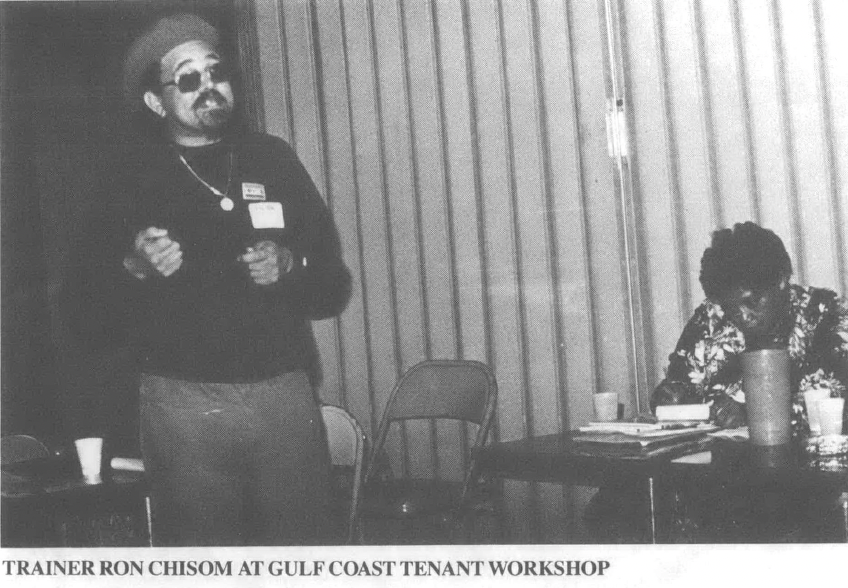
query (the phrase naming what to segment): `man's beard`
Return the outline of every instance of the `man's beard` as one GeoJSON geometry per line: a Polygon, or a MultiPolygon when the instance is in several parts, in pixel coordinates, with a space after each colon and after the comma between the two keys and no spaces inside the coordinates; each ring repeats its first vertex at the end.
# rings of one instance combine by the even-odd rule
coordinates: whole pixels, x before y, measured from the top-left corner
{"type": "Polygon", "coordinates": [[[232,115],[233,107],[219,92],[214,89],[210,89],[198,97],[193,106],[195,112],[198,118],[206,128],[217,130],[225,126],[229,121],[232,115]]]}

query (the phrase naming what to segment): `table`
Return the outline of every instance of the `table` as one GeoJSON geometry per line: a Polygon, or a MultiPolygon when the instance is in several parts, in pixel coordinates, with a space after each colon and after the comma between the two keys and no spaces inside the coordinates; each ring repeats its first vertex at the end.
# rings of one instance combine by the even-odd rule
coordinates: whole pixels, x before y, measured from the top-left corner
{"type": "Polygon", "coordinates": [[[85,483],[74,458],[51,456],[2,466],[2,524],[4,546],[100,546],[114,542],[103,538],[104,533],[121,534],[120,544],[133,545],[151,545],[150,510],[147,482],[143,472],[112,470],[107,468],[103,473],[103,482],[96,484],[85,483]],[[110,522],[99,527],[113,526],[118,528],[91,530],[92,522],[107,516],[110,522]],[[134,521],[147,521],[137,526],[134,521]]]}
{"type": "MultiPolygon", "coordinates": [[[[804,443],[791,443],[783,446],[761,447],[745,442],[734,442],[723,440],[714,443],[711,449],[712,459],[708,464],[693,464],[671,461],[663,475],[664,483],[680,488],[697,489],[701,494],[722,493],[727,496],[739,495],[756,496],[779,492],[787,496],[813,497],[818,496],[825,502],[841,495],[841,529],[833,529],[842,533],[840,537],[834,540],[848,541],[848,456],[817,458],[804,453],[804,443]]],[[[815,507],[827,506],[810,500],[805,501],[815,507]]],[[[831,515],[822,509],[818,518],[831,515]]],[[[785,512],[772,513],[776,520],[785,512]]],[[[758,515],[767,517],[769,513],[765,510],[758,515]]]]}
{"type": "Polygon", "coordinates": [[[726,490],[739,487],[765,487],[784,488],[793,485],[801,489],[807,488],[830,489],[848,492],[848,467],[824,469],[808,464],[799,447],[791,446],[768,449],[755,447],[747,442],[712,441],[709,447],[713,455],[709,463],[680,463],[670,456],[656,456],[643,459],[627,459],[608,457],[593,457],[577,454],[570,433],[562,433],[489,444],[476,452],[476,466],[480,475],[528,481],[599,486],[613,480],[638,485],[646,494],[649,507],[648,520],[651,543],[661,542],[669,537],[669,528],[660,528],[658,497],[660,486],[664,490],[681,487],[720,487],[726,490]]]}

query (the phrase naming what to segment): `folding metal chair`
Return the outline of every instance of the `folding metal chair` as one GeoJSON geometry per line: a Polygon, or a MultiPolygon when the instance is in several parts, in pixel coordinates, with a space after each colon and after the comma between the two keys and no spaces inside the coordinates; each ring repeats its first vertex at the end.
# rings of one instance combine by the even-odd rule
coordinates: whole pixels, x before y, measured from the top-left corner
{"type": "Polygon", "coordinates": [[[322,405],[321,410],[327,436],[332,465],[336,468],[344,468],[343,477],[345,483],[350,477],[350,488],[344,490],[349,503],[348,515],[347,544],[355,543],[359,507],[366,438],[358,422],[352,415],[342,408],[330,405],[322,405]]]}
{"type": "Polygon", "coordinates": [[[5,465],[40,458],[45,458],[50,456],[50,452],[46,446],[40,441],[34,437],[27,435],[18,434],[3,436],[0,440],[0,462],[5,465]]]}
{"type": "Polygon", "coordinates": [[[428,360],[415,365],[406,372],[396,385],[384,410],[374,444],[370,452],[366,471],[363,503],[361,516],[367,518],[412,519],[440,515],[464,521],[466,516],[476,511],[474,501],[479,498],[474,463],[475,450],[484,445],[489,431],[497,399],[497,383],[491,371],[484,363],[467,360],[428,360]],[[477,426],[474,443],[467,458],[462,482],[434,479],[391,478],[383,480],[378,474],[389,430],[393,423],[416,419],[446,419],[464,421],[477,426]]]}

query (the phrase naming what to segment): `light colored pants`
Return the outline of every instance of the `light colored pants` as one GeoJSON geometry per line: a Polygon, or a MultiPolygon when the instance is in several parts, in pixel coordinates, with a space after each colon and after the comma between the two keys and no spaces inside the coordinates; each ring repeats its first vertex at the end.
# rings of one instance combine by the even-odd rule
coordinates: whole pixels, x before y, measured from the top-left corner
{"type": "Polygon", "coordinates": [[[142,454],[152,487],[154,539],[157,545],[286,545],[333,543],[329,536],[330,488],[330,460],[320,411],[305,372],[294,372],[256,383],[198,383],[142,374],[140,392],[142,454]]]}

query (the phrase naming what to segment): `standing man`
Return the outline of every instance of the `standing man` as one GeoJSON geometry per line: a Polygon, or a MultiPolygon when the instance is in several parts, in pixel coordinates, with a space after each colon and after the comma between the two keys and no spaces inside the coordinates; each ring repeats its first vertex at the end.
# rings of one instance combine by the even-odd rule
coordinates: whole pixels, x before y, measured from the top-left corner
{"type": "Polygon", "coordinates": [[[155,541],[167,545],[254,545],[315,544],[335,541],[328,536],[329,456],[319,408],[308,375],[314,351],[310,321],[340,314],[350,293],[350,276],[341,258],[338,234],[325,204],[290,145],[273,136],[247,133],[234,124],[235,100],[231,63],[220,53],[218,31],[196,15],[182,14],[163,18],[133,41],[124,63],[124,95],[134,110],[152,114],[155,138],[145,143],[114,206],[119,215],[120,248],[104,252],[126,281],[130,293],[123,316],[129,320],[140,363],[141,448],[152,486],[155,541]]]}

